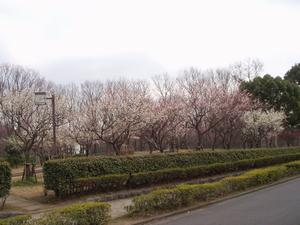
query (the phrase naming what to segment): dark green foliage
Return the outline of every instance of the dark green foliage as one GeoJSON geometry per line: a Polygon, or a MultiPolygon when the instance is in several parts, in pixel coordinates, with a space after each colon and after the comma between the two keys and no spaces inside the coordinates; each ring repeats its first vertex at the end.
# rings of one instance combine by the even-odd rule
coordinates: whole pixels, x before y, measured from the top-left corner
{"type": "Polygon", "coordinates": [[[132,175],[128,181],[128,187],[134,187],[149,186],[149,185],[180,180],[184,180],[196,178],[207,177],[215,175],[244,170],[278,164],[300,159],[300,153],[295,155],[283,155],[270,157],[266,157],[255,159],[250,159],[242,160],[234,162],[223,163],[219,163],[208,165],[195,167],[185,168],[175,168],[156,171],[150,172],[132,174],[132,175]]]}
{"type": "Polygon", "coordinates": [[[282,155],[271,157],[266,157],[255,159],[240,160],[240,161],[224,163],[218,163],[214,164],[195,167],[181,168],[173,168],[154,171],[149,172],[135,173],[130,176],[125,174],[121,175],[107,175],[100,177],[95,177],[80,179],[76,180],[75,184],[82,186],[90,187],[96,191],[106,191],[122,189],[129,188],[133,188],[149,186],[156,184],[165,183],[174,181],[205,177],[237,171],[245,170],[253,168],[257,168],[291,161],[300,159],[300,153],[295,155],[282,155]]]}
{"type": "Polygon", "coordinates": [[[3,161],[1,162],[0,160],[0,198],[6,197],[9,193],[9,191],[11,187],[11,170],[8,163],[3,161]]]}
{"type": "Polygon", "coordinates": [[[21,165],[24,163],[24,158],[22,154],[22,151],[16,147],[16,146],[11,143],[8,143],[5,147],[5,153],[6,153],[5,157],[8,162],[9,162],[12,167],[16,166],[21,165]]]}
{"type": "MultiPolygon", "coordinates": [[[[144,172],[132,174],[132,175],[128,181],[128,186],[132,188],[134,188],[153,185],[153,184],[157,184],[167,182],[171,182],[177,180],[184,180],[188,178],[188,172],[189,168],[169,168],[171,169],[166,169],[155,171],[148,172],[144,172]]],[[[208,167],[206,166],[200,166],[203,167],[208,167]]]]}
{"type": "Polygon", "coordinates": [[[86,192],[101,191],[105,192],[106,191],[113,191],[125,189],[127,187],[127,183],[129,179],[129,175],[127,174],[114,174],[112,175],[106,175],[98,177],[80,178],[75,180],[74,182],[74,186],[81,192],[86,192]]]}
{"type": "Polygon", "coordinates": [[[0,219],[0,225],[25,225],[27,221],[31,218],[29,215],[20,215],[22,216],[17,216],[4,219],[0,219]]]}
{"type": "Polygon", "coordinates": [[[300,125],[300,87],[296,84],[288,80],[284,80],[280,77],[273,77],[269,75],[265,75],[264,77],[256,77],[251,81],[243,82],[240,87],[243,90],[248,92],[256,99],[272,108],[276,110],[283,110],[287,116],[288,124],[292,127],[300,125]]]}
{"type": "MultiPolygon", "coordinates": [[[[229,177],[217,182],[202,184],[188,185],[190,184],[179,185],[174,188],[157,190],[145,195],[138,196],[133,199],[133,205],[128,208],[128,211],[132,214],[145,214],[157,211],[174,209],[189,205],[200,201],[204,201],[224,196],[236,191],[241,191],[251,187],[267,184],[278,180],[281,178],[300,172],[300,167],[294,167],[294,169],[288,169],[288,165],[276,166],[262,169],[258,169],[247,172],[239,176],[229,177]]],[[[300,164],[300,162],[296,163],[300,164]]]]}
{"type": "MultiPolygon", "coordinates": [[[[205,164],[197,166],[187,167],[169,168],[153,171],[134,173],[110,174],[101,176],[77,178],[67,181],[62,179],[64,183],[56,188],[54,189],[57,195],[63,197],[71,194],[102,191],[103,192],[108,191],[119,190],[129,188],[145,187],[150,185],[174,181],[205,177],[236,171],[245,170],[250,168],[254,168],[282,163],[300,159],[300,150],[294,149],[278,150],[280,149],[273,149],[273,151],[255,150],[251,150],[251,152],[260,151],[258,155],[250,155],[254,158],[238,160],[237,161],[229,160],[227,162],[221,163],[205,164]],[[263,151],[265,155],[270,155],[272,156],[259,157],[263,151]],[[281,153],[280,156],[276,154],[281,153]]],[[[233,151],[237,154],[244,154],[243,157],[249,158],[249,154],[242,151],[237,152],[233,151]]]]}
{"type": "Polygon", "coordinates": [[[284,77],[284,79],[288,80],[297,84],[300,85],[300,63],[297,64],[295,64],[289,71],[288,70],[284,77]]]}

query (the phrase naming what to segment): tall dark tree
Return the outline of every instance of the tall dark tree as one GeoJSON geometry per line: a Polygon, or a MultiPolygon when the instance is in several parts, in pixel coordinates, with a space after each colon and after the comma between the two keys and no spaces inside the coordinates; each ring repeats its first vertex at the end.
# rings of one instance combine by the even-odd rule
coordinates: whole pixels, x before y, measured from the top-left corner
{"type": "Polygon", "coordinates": [[[300,85],[300,63],[297,64],[295,64],[289,71],[288,70],[284,77],[284,79],[288,80],[297,84],[300,85]]]}
{"type": "Polygon", "coordinates": [[[288,80],[285,80],[280,77],[273,77],[269,75],[265,75],[264,77],[257,77],[250,81],[246,81],[241,83],[241,89],[246,91],[250,93],[254,98],[267,105],[270,109],[272,108],[278,111],[282,110],[286,113],[288,125],[291,127],[300,127],[300,86],[288,80]]]}

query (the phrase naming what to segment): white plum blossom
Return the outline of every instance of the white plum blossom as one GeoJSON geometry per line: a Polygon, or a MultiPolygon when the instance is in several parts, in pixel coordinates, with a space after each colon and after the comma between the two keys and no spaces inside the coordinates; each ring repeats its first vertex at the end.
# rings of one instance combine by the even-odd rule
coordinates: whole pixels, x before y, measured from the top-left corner
{"type": "Polygon", "coordinates": [[[283,112],[279,112],[272,110],[264,111],[260,109],[246,112],[242,117],[245,125],[242,131],[247,141],[253,146],[260,147],[261,145],[261,141],[264,140],[269,141],[272,137],[276,137],[284,129],[283,125],[286,117],[283,112]]]}

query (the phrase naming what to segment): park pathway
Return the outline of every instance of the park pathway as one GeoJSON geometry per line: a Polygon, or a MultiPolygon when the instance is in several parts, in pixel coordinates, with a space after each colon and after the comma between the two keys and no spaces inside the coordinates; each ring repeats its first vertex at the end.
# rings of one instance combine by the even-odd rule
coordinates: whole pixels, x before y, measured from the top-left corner
{"type": "MultiPolygon", "coordinates": [[[[25,213],[32,214],[37,216],[54,209],[70,205],[76,203],[81,203],[89,201],[99,201],[106,202],[111,204],[111,215],[113,219],[126,215],[127,211],[126,211],[125,207],[131,204],[133,197],[142,194],[148,193],[154,189],[160,188],[173,187],[178,184],[183,183],[182,181],[178,181],[170,184],[161,185],[157,186],[153,186],[144,188],[120,191],[111,193],[111,194],[100,196],[87,196],[83,198],[71,199],[66,200],[55,203],[43,203],[33,199],[28,198],[24,198],[18,195],[11,193],[7,200],[7,204],[13,207],[13,208],[21,213],[25,213]]],[[[238,175],[242,173],[241,171],[236,172],[225,174],[204,178],[196,179],[184,182],[184,183],[197,184],[217,181],[223,179],[224,177],[238,175]]],[[[26,195],[26,191],[22,194],[26,195]]]]}
{"type": "Polygon", "coordinates": [[[36,201],[28,200],[24,198],[17,196],[13,195],[9,195],[8,199],[7,199],[6,203],[14,208],[15,208],[21,212],[33,214],[44,212],[45,212],[52,209],[56,207],[56,206],[54,203],[53,205],[47,204],[42,204],[36,201]]]}
{"type": "MultiPolygon", "coordinates": [[[[56,208],[63,207],[74,203],[85,202],[83,201],[79,201],[75,202],[73,201],[61,202],[57,204],[43,204],[36,201],[25,199],[21,197],[13,195],[10,195],[7,200],[7,204],[11,206],[17,210],[13,210],[22,213],[29,213],[35,215],[39,215],[39,214],[47,212],[56,208]]],[[[125,215],[126,211],[125,206],[130,205],[131,203],[132,198],[127,198],[123,199],[108,201],[108,203],[111,204],[111,214],[112,218],[117,218],[125,215]]]]}

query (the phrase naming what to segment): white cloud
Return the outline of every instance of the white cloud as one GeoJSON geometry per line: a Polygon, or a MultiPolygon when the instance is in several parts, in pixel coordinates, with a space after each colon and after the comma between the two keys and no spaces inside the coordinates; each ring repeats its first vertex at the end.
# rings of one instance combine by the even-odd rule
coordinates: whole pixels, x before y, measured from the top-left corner
{"type": "Polygon", "coordinates": [[[300,32],[297,28],[300,20],[299,6],[291,1],[286,2],[275,0],[229,0],[225,1],[219,0],[112,0],[108,1],[100,0],[42,0],[0,0],[0,43],[5,46],[13,62],[24,64],[37,68],[49,78],[60,81],[60,74],[76,74],[74,79],[83,79],[82,74],[89,74],[89,77],[98,77],[100,73],[114,74],[118,76],[131,73],[146,75],[159,70],[175,71],[190,66],[196,66],[204,68],[219,66],[224,66],[234,61],[249,57],[257,57],[263,60],[266,66],[266,72],[281,74],[300,58],[298,41],[300,37],[300,32]],[[131,60],[128,67],[124,66],[128,57],[137,54],[140,60],[131,60]],[[72,62],[82,65],[80,69],[75,70],[72,62]],[[55,71],[56,75],[52,77],[51,71],[55,71]]]}

